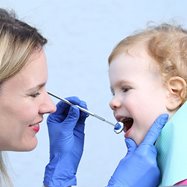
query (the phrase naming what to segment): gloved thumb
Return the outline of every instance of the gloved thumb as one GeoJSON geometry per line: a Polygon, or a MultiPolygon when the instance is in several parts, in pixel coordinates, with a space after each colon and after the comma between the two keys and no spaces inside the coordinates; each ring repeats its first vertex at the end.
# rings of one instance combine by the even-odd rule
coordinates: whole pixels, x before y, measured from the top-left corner
{"type": "Polygon", "coordinates": [[[131,153],[135,151],[137,147],[137,145],[134,140],[130,138],[126,138],[125,141],[128,151],[127,155],[128,154],[131,153]]]}
{"type": "Polygon", "coordinates": [[[166,123],[168,119],[169,115],[167,114],[161,114],[155,121],[149,130],[144,139],[142,142],[142,144],[146,144],[153,145],[157,139],[160,134],[160,133],[162,129],[166,123]]]}

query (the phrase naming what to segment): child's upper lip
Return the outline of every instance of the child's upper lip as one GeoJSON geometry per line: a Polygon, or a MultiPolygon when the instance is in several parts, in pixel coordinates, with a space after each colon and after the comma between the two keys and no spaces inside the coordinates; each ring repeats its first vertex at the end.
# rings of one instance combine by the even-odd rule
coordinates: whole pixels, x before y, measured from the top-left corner
{"type": "Polygon", "coordinates": [[[116,120],[120,122],[122,122],[126,119],[130,118],[130,117],[119,115],[115,115],[116,120]]]}

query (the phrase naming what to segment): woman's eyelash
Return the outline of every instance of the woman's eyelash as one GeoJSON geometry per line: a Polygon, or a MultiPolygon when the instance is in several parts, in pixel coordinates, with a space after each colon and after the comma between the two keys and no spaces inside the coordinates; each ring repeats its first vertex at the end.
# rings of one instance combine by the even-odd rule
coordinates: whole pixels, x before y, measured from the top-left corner
{"type": "Polygon", "coordinates": [[[40,94],[41,93],[37,92],[30,95],[30,96],[35,98],[36,97],[40,95],[40,94]]]}

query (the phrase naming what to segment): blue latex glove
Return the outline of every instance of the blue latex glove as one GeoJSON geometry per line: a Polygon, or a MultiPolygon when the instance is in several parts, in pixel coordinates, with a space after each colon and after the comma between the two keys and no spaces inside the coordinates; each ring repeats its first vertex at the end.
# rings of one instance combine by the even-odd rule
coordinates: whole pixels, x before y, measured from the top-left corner
{"type": "Polygon", "coordinates": [[[167,120],[168,120],[168,114],[161,114],[155,121],[143,140],[139,146],[136,145],[136,144],[132,139],[128,138],[125,139],[128,151],[126,155],[120,162],[109,182],[107,187],[157,187],[160,182],[160,171],[157,165],[157,152],[156,148],[154,144],[167,120]]]}
{"type": "MultiPolygon", "coordinates": [[[[76,106],[71,106],[61,101],[57,105],[57,109],[55,113],[50,114],[47,120],[48,129],[50,142],[50,160],[49,164],[45,167],[44,185],[48,187],[67,187],[72,185],[76,185],[76,174],[79,163],[83,152],[84,138],[84,134],[85,120],[88,116],[85,112],[81,112],[76,106]]],[[[75,104],[87,109],[86,103],[80,100],[76,97],[67,98],[71,103],[75,104]]]]}

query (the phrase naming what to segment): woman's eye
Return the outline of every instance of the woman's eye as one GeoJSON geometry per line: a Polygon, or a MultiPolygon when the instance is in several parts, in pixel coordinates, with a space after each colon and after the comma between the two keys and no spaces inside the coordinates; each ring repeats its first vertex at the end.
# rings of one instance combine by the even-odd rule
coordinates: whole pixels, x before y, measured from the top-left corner
{"type": "Polygon", "coordinates": [[[40,94],[41,93],[37,92],[30,95],[30,96],[35,98],[36,97],[40,95],[40,94]]]}

